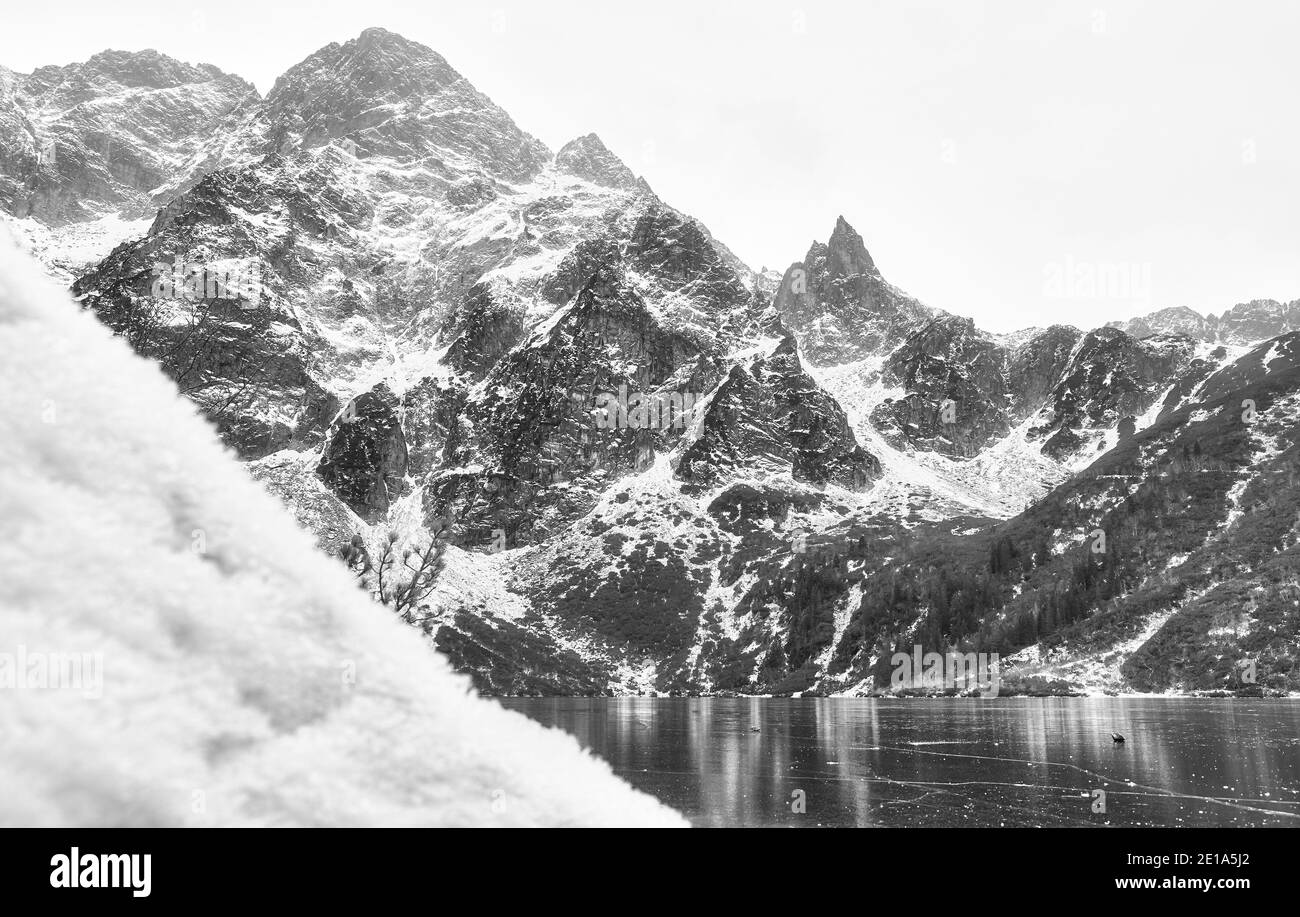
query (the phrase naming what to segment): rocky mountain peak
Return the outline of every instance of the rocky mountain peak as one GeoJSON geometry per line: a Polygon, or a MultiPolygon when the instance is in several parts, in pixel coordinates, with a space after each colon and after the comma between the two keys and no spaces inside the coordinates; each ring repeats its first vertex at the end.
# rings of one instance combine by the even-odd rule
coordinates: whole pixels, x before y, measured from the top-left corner
{"type": "Polygon", "coordinates": [[[26,80],[25,93],[49,106],[68,106],[100,96],[114,88],[141,89],[168,89],[215,80],[231,80],[244,86],[250,94],[257,95],[253,85],[210,64],[188,64],[152,49],[136,52],[108,50],[96,54],[85,61],[58,66],[54,65],[37,68],[26,80]]]}
{"type": "Polygon", "coordinates": [[[870,274],[878,276],[878,272],[861,236],[841,215],[837,220],[835,227],[825,248],[828,270],[833,277],[845,277],[857,274],[870,274]]]}
{"type": "Polygon", "coordinates": [[[420,56],[430,53],[430,49],[420,43],[412,41],[399,34],[380,27],[370,27],[363,30],[353,42],[358,52],[376,51],[380,53],[394,53],[420,56]]]}
{"type": "Polygon", "coordinates": [[[1138,339],[1160,334],[1183,334],[1195,340],[1243,345],[1257,343],[1300,328],[1300,300],[1287,304],[1271,299],[1257,299],[1235,305],[1220,315],[1210,314],[1204,316],[1188,307],[1171,307],[1162,309],[1125,321],[1109,321],[1108,327],[1120,328],[1138,339]]]}
{"type": "Polygon", "coordinates": [[[1300,328],[1300,299],[1287,304],[1271,299],[1258,299],[1238,304],[1223,313],[1217,320],[1217,340],[1228,343],[1241,344],[1256,343],[1300,328]]]}
{"type": "Polygon", "coordinates": [[[556,156],[556,165],[560,170],[600,185],[627,190],[635,190],[643,184],[631,170],[614,154],[610,151],[595,133],[589,133],[564,145],[556,156]]]}
{"type": "Polygon", "coordinates": [[[1106,324],[1110,327],[1121,328],[1134,337],[1141,338],[1154,334],[1171,332],[1182,333],[1199,340],[1213,340],[1215,321],[1212,316],[1208,319],[1188,307],[1170,307],[1127,321],[1113,321],[1106,324]]]}
{"type": "Polygon", "coordinates": [[[889,284],[880,274],[861,237],[841,215],[827,243],[813,242],[803,260],[789,266],[775,294],[775,305],[814,364],[827,365],[847,362],[891,350],[938,313],[889,284]]]}
{"type": "MultiPolygon", "coordinates": [[[[902,594],[891,580],[913,531],[972,512],[1007,517],[1097,461],[1115,462],[1149,426],[1188,419],[1192,405],[1299,372],[1300,344],[1282,339],[1221,370],[1233,346],[1198,346],[1188,339],[1244,340],[1300,321],[1300,304],[1256,299],[1213,317],[1178,307],[1092,333],[1061,325],[990,336],[969,319],[925,306],[885,280],[858,232],[843,218],[782,275],[751,272],[698,222],[657,198],[593,132],[551,154],[431,49],[379,28],[322,48],[283,75],[265,101],[239,79],[150,52],[106,52],[83,64],[22,75],[0,69],[0,203],[49,226],[100,214],[155,217],[145,236],[119,244],[73,287],[82,305],[161,367],[331,553],[357,536],[373,546],[396,531],[442,532],[455,549],[452,584],[432,600],[430,634],[457,666],[492,691],[775,691],[852,686],[889,645],[878,610],[902,594]],[[152,268],[160,263],[188,278],[195,263],[248,267],[259,301],[196,288],[159,295],[152,268]],[[824,537],[807,552],[792,548],[805,528],[824,537]],[[508,621],[492,609],[526,607],[528,615],[508,621]],[[868,582],[888,562],[890,584],[868,582]]],[[[1006,571],[978,542],[955,542],[981,569],[948,583],[981,583],[1006,571]]],[[[1023,555],[1051,564],[1063,557],[1026,539],[1023,555]]],[[[1134,467],[1132,476],[1162,487],[1154,468],[1134,467]]],[[[1232,423],[1245,457],[1260,452],[1232,423]]],[[[986,537],[963,521],[961,538],[986,537]]]]}
{"type": "Polygon", "coordinates": [[[0,77],[0,207],[19,217],[33,217],[50,226],[95,219],[107,211],[129,218],[141,218],[156,210],[154,195],[174,178],[181,167],[222,133],[221,126],[231,114],[260,100],[252,84],[209,65],[188,65],[151,49],[138,52],[104,51],[83,62],[39,68],[29,75],[8,73],[0,77]]]}
{"type": "Polygon", "coordinates": [[[266,115],[275,146],[317,146],[345,136],[357,144],[362,155],[382,155],[404,159],[426,158],[448,175],[481,172],[511,180],[525,180],[537,174],[552,157],[546,146],[520,129],[506,112],[477,90],[440,55],[428,47],[377,27],[343,44],[330,43],[280,76],[266,99],[266,115]]]}
{"type": "Polygon", "coordinates": [[[414,95],[417,88],[427,94],[464,79],[442,56],[428,47],[381,28],[365,29],[357,38],[341,43],[333,42],[319,49],[279,77],[267,97],[269,102],[292,94],[306,83],[326,84],[355,82],[358,97],[368,94],[376,97],[383,93],[414,95]],[[321,69],[326,65],[335,68],[327,72],[321,69]]]}

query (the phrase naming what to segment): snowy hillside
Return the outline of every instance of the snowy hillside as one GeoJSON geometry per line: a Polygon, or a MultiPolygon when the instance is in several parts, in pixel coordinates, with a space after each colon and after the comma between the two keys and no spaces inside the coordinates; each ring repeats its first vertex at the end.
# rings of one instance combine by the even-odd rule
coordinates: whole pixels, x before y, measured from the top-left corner
{"type": "Polygon", "coordinates": [[[682,821],[651,798],[630,790],[567,737],[475,697],[422,638],[370,602],[220,446],[213,433],[162,375],[41,277],[37,266],[7,241],[0,243],[0,374],[6,395],[0,407],[0,511],[10,533],[0,546],[0,655],[0,730],[7,750],[0,763],[0,825],[676,825],[682,821]]]}

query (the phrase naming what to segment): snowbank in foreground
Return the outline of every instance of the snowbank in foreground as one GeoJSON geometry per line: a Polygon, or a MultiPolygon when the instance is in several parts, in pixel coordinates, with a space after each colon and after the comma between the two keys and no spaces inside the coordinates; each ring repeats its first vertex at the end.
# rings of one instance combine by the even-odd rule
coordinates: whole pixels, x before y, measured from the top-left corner
{"type": "Polygon", "coordinates": [[[320,554],[277,501],[259,489],[164,377],[48,283],[28,257],[0,239],[0,562],[0,825],[349,825],[368,824],[677,825],[682,819],[649,797],[631,790],[572,740],[478,697],[417,634],[365,599],[339,564],[320,554]]]}

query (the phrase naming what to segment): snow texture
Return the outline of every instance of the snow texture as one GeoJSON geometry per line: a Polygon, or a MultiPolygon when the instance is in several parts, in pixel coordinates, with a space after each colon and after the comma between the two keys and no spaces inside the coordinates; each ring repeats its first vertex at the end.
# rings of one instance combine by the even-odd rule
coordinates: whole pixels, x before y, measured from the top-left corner
{"type": "Polygon", "coordinates": [[[370,601],[220,446],[215,434],[153,365],[139,358],[50,283],[28,256],[0,237],[0,516],[6,524],[0,550],[0,765],[0,825],[663,825],[684,824],[675,813],[623,784],[572,740],[476,696],[419,634],[370,601]],[[97,659],[103,679],[56,687],[16,668],[17,660],[50,659],[53,653],[97,659]]]}

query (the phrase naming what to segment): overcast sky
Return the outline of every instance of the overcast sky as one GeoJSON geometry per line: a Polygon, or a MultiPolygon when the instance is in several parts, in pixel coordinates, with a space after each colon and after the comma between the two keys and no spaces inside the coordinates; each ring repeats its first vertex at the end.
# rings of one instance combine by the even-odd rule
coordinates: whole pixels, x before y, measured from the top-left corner
{"type": "Polygon", "coordinates": [[[0,64],[18,71],[81,60],[102,49],[151,49],[241,74],[266,92],[278,74],[323,45],[378,25],[429,45],[552,149],[593,130],[667,201],[697,217],[751,265],[783,269],[830,232],[841,213],[862,235],[884,276],[916,297],[997,330],[1064,322],[1088,326],[1175,304],[1215,312],[1251,298],[1300,298],[1300,119],[1298,115],[1300,2],[976,2],[757,2],[753,0],[656,0],[652,3],[356,0],[175,2],[62,0],[58,3],[6,4],[0,36],[0,64]]]}

